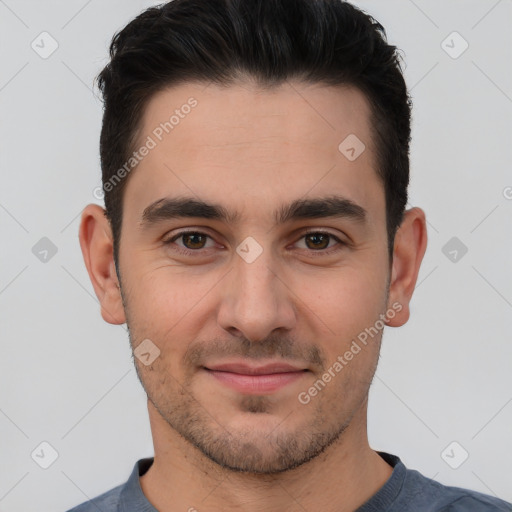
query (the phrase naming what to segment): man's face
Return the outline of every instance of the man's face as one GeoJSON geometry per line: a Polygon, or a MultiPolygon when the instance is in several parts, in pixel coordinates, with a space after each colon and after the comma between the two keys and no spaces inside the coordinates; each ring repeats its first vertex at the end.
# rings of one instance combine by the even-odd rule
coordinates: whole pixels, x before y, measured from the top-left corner
{"type": "Polygon", "coordinates": [[[375,335],[348,361],[344,356],[360,333],[371,327],[388,308],[387,297],[389,274],[384,189],[378,178],[369,125],[370,107],[358,89],[302,85],[294,82],[270,92],[259,91],[246,84],[222,89],[214,85],[186,84],[156,94],[146,108],[137,149],[151,138],[155,143],[131,175],[124,192],[119,267],[127,323],[133,348],[148,338],[161,354],[148,366],[135,357],[136,369],[152,405],[166,423],[213,461],[236,470],[271,473],[296,467],[316,456],[338,438],[351,422],[363,424],[369,387],[377,362],[382,330],[375,335]],[[343,197],[365,210],[364,219],[357,215],[299,217],[292,215],[283,223],[278,214],[293,201],[321,199],[343,197]],[[209,218],[204,209],[192,217],[172,217],[159,200],[185,197],[221,207],[228,213],[238,213],[238,219],[209,218]],[[277,362],[290,364],[300,371],[272,377],[243,377],[235,373],[211,369],[227,363],[245,364],[254,368],[277,362]],[[169,133],[157,129],[178,109],[182,115],[169,133]],[[307,392],[331,367],[331,380],[312,392],[307,392]],[[193,108],[181,108],[191,96],[198,102],[193,108]],[[355,160],[361,148],[354,135],[367,147],[355,160]],[[343,358],[342,370],[333,364],[343,358]]]}

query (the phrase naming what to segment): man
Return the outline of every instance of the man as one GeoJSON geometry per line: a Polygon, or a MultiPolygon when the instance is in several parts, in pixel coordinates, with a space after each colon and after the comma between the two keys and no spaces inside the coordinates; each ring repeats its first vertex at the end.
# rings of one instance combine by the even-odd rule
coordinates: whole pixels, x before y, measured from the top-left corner
{"type": "Polygon", "coordinates": [[[367,398],[378,359],[384,325],[396,328],[408,322],[410,302],[427,242],[425,214],[419,207],[405,211],[409,178],[410,102],[394,46],[386,44],[384,28],[368,15],[340,0],[177,0],[145,11],[113,38],[110,61],[98,78],[106,102],[100,144],[106,210],[89,204],[81,216],[80,241],[87,269],[107,323],[128,325],[136,370],[147,395],[155,456],[137,462],[127,482],[72,511],[338,511],[511,511],[512,505],[491,496],[439,484],[404,466],[397,456],[370,449],[367,436],[367,398]]]}

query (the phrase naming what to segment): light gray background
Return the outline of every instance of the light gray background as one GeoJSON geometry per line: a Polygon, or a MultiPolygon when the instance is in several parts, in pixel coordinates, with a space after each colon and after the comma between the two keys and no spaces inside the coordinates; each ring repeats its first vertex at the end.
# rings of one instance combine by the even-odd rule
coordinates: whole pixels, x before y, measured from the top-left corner
{"type": "MultiPolygon", "coordinates": [[[[77,235],[81,210],[88,202],[97,202],[92,191],[101,184],[98,150],[102,106],[91,90],[93,79],[107,61],[107,48],[113,34],[152,2],[139,0],[88,0],[48,1],[0,0],[0,131],[2,261],[0,268],[1,344],[0,401],[0,512],[61,512],[126,480],[137,458],[153,455],[145,396],[134,371],[125,327],[104,323],[82,259],[77,235]],[[60,47],[45,60],[30,47],[43,30],[49,32],[60,47]],[[45,440],[60,454],[48,469],[42,469],[30,455],[45,440]],[[31,250],[42,237],[48,237],[59,251],[44,264],[31,250]]],[[[512,6],[510,0],[451,1],[441,0],[378,0],[354,2],[384,24],[390,42],[403,49],[406,78],[414,99],[410,206],[421,206],[427,214],[429,242],[412,302],[411,320],[402,328],[385,330],[382,357],[370,394],[369,435],[372,448],[398,454],[405,464],[440,482],[470,488],[512,501],[512,371],[512,270],[512,175],[510,171],[512,110],[512,6]],[[455,60],[440,45],[455,30],[469,43],[469,48],[455,60]],[[469,249],[456,263],[450,260],[441,249],[455,236],[469,249]],[[461,446],[447,452],[457,462],[466,449],[470,457],[457,469],[453,470],[440,455],[453,440],[461,446]]],[[[460,50],[460,41],[451,39],[446,44],[460,50]]]]}

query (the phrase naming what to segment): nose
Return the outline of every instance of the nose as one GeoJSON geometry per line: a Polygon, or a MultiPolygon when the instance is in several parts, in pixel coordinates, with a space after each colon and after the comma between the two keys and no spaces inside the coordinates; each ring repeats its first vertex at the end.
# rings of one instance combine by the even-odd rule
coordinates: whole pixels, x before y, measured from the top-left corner
{"type": "Polygon", "coordinates": [[[295,295],[287,282],[285,269],[272,260],[272,256],[269,251],[264,250],[256,260],[249,263],[237,254],[234,259],[234,269],[228,273],[222,294],[222,300],[218,313],[218,322],[221,327],[235,336],[243,335],[250,341],[257,342],[267,337],[275,330],[289,331],[295,326],[297,315],[294,305],[295,295]]]}

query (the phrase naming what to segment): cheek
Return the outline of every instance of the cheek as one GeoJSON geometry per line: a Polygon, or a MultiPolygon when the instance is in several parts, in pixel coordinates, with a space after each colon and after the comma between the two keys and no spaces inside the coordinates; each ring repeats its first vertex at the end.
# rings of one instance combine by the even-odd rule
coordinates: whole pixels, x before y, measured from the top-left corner
{"type": "Polygon", "coordinates": [[[327,337],[338,340],[347,340],[349,336],[354,336],[377,320],[385,302],[385,275],[378,275],[378,268],[373,267],[368,264],[368,266],[350,267],[340,269],[316,278],[314,286],[303,286],[300,295],[307,307],[304,311],[310,317],[312,312],[307,313],[308,308],[314,312],[327,337]],[[372,269],[370,273],[367,269],[372,269]]]}
{"type": "Polygon", "coordinates": [[[330,330],[324,330],[323,339],[314,342],[323,350],[326,360],[324,374],[329,381],[327,385],[329,391],[323,395],[327,404],[333,395],[339,397],[337,409],[350,410],[367,392],[377,363],[382,333],[381,322],[377,325],[385,300],[385,281],[377,287],[373,279],[353,275],[352,279],[347,275],[326,287],[326,294],[316,298],[315,310],[330,330]]]}
{"type": "Polygon", "coordinates": [[[130,328],[136,344],[146,338],[150,339],[159,347],[161,354],[159,359],[169,365],[175,366],[177,371],[190,341],[196,339],[208,315],[212,310],[212,305],[208,300],[212,289],[220,278],[209,273],[204,273],[200,276],[161,264],[159,268],[136,275],[131,276],[132,285],[128,299],[130,328]]]}
{"type": "Polygon", "coordinates": [[[132,284],[130,298],[137,316],[142,319],[151,319],[151,325],[155,327],[160,326],[169,328],[194,309],[208,293],[219,277],[211,272],[201,272],[169,263],[168,258],[157,261],[134,263],[134,269],[141,269],[131,274],[130,279],[132,284]]]}

